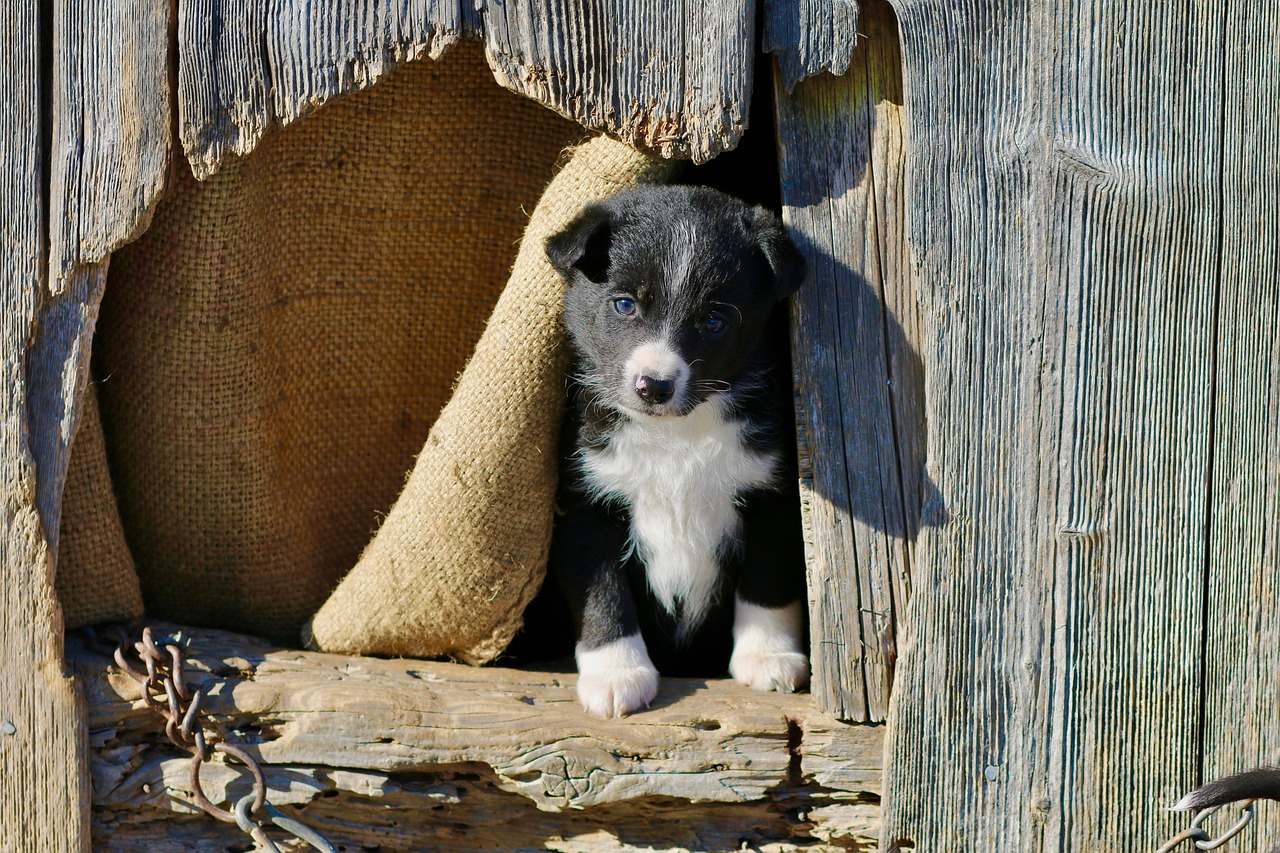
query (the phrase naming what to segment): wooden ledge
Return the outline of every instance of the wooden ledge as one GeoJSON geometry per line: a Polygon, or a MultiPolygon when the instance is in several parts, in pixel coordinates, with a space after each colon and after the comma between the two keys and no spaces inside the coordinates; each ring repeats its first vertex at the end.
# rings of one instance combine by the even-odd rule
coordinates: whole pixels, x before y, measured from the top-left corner
{"type": "MultiPolygon", "coordinates": [[[[883,728],[845,725],[821,713],[807,697],[757,693],[730,681],[666,679],[653,708],[621,720],[602,721],[585,715],[574,698],[574,675],[398,659],[388,660],[290,650],[224,631],[156,626],[189,640],[195,653],[188,670],[188,682],[206,687],[206,708],[231,740],[267,765],[273,804],[304,807],[340,796],[383,799],[416,787],[422,799],[438,803],[442,790],[487,787],[489,801],[505,792],[522,795],[507,802],[529,822],[537,813],[631,805],[650,810],[663,801],[678,809],[695,804],[803,804],[802,812],[842,803],[863,811],[828,815],[837,823],[852,821],[866,841],[880,785],[883,728]]],[[[162,738],[159,716],[146,707],[135,684],[101,657],[70,640],[67,650],[88,704],[96,828],[104,814],[118,823],[121,812],[187,812],[189,760],[162,738]]],[[[244,776],[237,766],[213,762],[202,771],[206,794],[217,803],[240,795],[244,776]]]]}

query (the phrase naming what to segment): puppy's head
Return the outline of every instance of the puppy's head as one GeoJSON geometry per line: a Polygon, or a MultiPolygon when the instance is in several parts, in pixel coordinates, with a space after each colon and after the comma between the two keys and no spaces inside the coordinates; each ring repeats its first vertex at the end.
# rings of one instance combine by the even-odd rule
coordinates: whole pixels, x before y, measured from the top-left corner
{"type": "Polygon", "coordinates": [[[547,241],[547,256],[566,281],[566,326],[582,364],[582,379],[592,385],[600,402],[629,414],[655,416],[684,415],[713,394],[732,394],[761,338],[773,307],[800,287],[805,264],[775,215],[708,188],[673,186],[635,189],[586,207],[566,229],[547,241]]]}

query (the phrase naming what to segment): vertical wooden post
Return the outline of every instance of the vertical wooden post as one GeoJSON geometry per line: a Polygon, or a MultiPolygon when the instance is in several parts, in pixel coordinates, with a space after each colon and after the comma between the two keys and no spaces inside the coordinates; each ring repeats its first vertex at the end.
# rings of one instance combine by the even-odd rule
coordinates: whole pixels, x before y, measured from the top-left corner
{"type": "Polygon", "coordinates": [[[0,115],[0,197],[6,238],[0,244],[0,288],[5,397],[0,430],[0,486],[3,490],[5,528],[0,563],[0,850],[88,850],[90,783],[82,704],[64,673],[62,619],[52,588],[62,486],[88,368],[90,341],[105,278],[107,254],[144,227],[163,184],[168,162],[169,116],[166,0],[139,0],[124,4],[66,0],[51,4],[9,3],[0,100],[9,107],[0,115]]]}
{"type": "MultiPolygon", "coordinates": [[[[1223,103],[1221,195],[1223,212],[1215,388],[1216,392],[1211,516],[1209,522],[1202,772],[1205,781],[1254,766],[1280,763],[1280,549],[1280,166],[1273,153],[1280,149],[1280,62],[1273,37],[1280,24],[1280,10],[1264,3],[1245,13],[1233,11],[1225,21],[1224,74],[1228,84],[1223,103]]],[[[1265,851],[1280,845],[1280,805],[1260,800],[1255,825],[1238,849],[1265,851]]]]}
{"type": "Polygon", "coordinates": [[[0,412],[0,484],[4,530],[0,545],[0,850],[67,851],[88,850],[88,770],[82,706],[64,672],[61,619],[52,585],[52,555],[36,505],[36,471],[29,443],[31,419],[27,348],[35,333],[38,312],[46,286],[44,224],[41,211],[43,192],[41,53],[41,4],[10,2],[5,4],[5,43],[0,54],[0,102],[6,105],[0,116],[0,204],[4,233],[0,246],[0,353],[5,371],[3,408],[0,412]]]}
{"type": "Polygon", "coordinates": [[[909,147],[910,233],[921,305],[929,473],[947,505],[948,523],[922,530],[913,553],[913,597],[889,717],[884,825],[890,850],[1127,851],[1155,849],[1183,820],[1164,809],[1197,780],[1206,529],[1213,422],[1214,334],[1223,219],[1220,198],[1222,114],[1237,97],[1224,89],[1223,3],[1185,4],[900,0],[909,147]]]}
{"type": "Polygon", "coordinates": [[[896,20],[886,2],[863,2],[861,22],[865,34],[843,77],[821,75],[776,91],[784,220],[806,256],[812,275],[794,299],[793,353],[809,578],[814,695],[822,706],[843,720],[883,721],[888,706],[896,648],[895,624],[905,608],[910,589],[910,551],[920,520],[924,439],[922,374],[918,352],[918,314],[903,229],[904,200],[901,71],[896,20]]]}

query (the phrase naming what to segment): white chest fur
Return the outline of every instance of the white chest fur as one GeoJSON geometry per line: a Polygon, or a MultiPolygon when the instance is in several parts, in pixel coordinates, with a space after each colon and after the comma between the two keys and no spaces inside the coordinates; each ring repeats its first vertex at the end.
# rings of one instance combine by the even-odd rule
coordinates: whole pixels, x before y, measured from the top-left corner
{"type": "Polygon", "coordinates": [[[632,512],[632,541],[645,565],[649,585],[664,609],[680,616],[680,635],[692,631],[703,620],[719,582],[719,553],[736,539],[740,522],[735,500],[744,492],[767,485],[776,476],[777,454],[758,454],[742,441],[742,423],[724,419],[722,406],[712,398],[682,418],[629,418],[603,450],[584,450],[583,472],[597,495],[625,499],[632,512]]]}

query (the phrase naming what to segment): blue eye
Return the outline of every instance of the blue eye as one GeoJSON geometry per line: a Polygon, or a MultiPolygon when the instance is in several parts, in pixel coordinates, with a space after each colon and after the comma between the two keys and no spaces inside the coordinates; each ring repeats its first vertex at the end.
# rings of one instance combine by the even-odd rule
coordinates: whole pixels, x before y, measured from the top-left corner
{"type": "Polygon", "coordinates": [[[711,335],[717,335],[724,331],[727,326],[727,324],[723,317],[715,314],[709,314],[700,323],[701,330],[711,335]]]}
{"type": "Polygon", "coordinates": [[[618,297],[613,300],[613,306],[616,313],[623,316],[631,316],[635,315],[637,308],[636,302],[632,299],[627,297],[618,297]]]}

